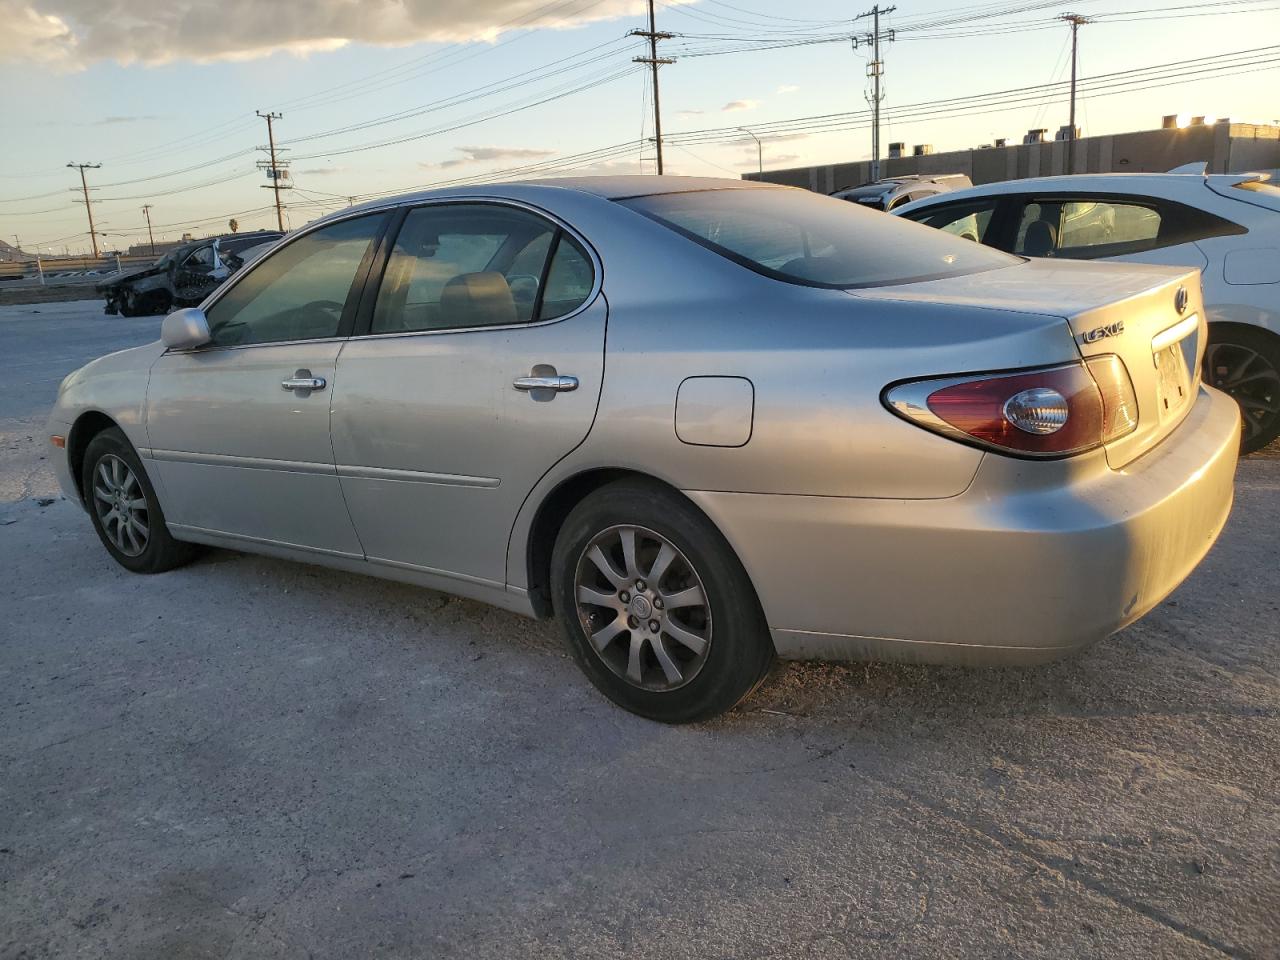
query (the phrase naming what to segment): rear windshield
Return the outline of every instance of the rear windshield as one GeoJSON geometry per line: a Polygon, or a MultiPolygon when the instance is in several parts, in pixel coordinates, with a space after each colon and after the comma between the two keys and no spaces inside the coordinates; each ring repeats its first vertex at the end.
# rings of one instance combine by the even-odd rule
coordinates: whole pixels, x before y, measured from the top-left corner
{"type": "Polygon", "coordinates": [[[990,270],[1019,262],[1017,258],[981,245],[845,201],[795,189],[730,189],[653,195],[618,201],[721,255],[766,276],[796,284],[837,288],[869,287],[919,281],[990,270]]]}

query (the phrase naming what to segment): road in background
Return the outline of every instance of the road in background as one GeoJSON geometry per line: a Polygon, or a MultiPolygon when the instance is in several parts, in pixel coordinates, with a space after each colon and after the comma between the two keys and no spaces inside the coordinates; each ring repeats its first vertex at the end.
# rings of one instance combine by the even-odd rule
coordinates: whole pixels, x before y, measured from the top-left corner
{"type": "Polygon", "coordinates": [[[0,309],[0,750],[0,957],[388,957],[871,958],[1273,957],[1280,938],[1280,592],[1280,462],[1262,457],[1240,464],[1235,512],[1219,544],[1185,585],[1141,622],[1075,660],[1028,670],[974,670],[872,665],[782,665],[744,706],[713,723],[670,729],[621,712],[595,693],[565,654],[555,627],[421,589],[289,563],[212,550],[192,566],[153,578],[128,574],[109,560],[80,509],[58,497],[46,460],[43,420],[61,376],[95,354],[156,338],[160,318],[106,318],[89,303],[0,309]]]}

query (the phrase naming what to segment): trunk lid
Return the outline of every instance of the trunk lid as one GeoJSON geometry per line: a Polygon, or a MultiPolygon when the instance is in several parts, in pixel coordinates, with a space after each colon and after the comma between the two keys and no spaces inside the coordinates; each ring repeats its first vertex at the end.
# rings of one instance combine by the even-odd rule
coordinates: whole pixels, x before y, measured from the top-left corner
{"type": "Polygon", "coordinates": [[[854,291],[861,298],[947,303],[1062,317],[1069,326],[1082,357],[1116,355],[1122,360],[1130,378],[1138,405],[1136,430],[1106,445],[1108,463],[1118,469],[1157,445],[1173,431],[1191,409],[1198,386],[1207,333],[1199,271],[1183,267],[1162,267],[1040,259],[1005,269],[898,286],[854,291]]]}

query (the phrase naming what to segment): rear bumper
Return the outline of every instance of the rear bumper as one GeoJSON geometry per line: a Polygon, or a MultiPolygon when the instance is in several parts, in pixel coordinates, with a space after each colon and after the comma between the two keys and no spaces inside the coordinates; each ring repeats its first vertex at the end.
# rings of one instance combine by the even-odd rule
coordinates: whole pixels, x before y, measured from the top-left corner
{"type": "Polygon", "coordinates": [[[1186,420],[1159,447],[1119,470],[1110,469],[1102,452],[1052,463],[1020,461],[988,454],[968,491],[954,498],[918,501],[689,492],[734,545],[758,592],[780,657],[848,659],[878,658],[947,663],[1032,663],[1053,659],[1108,636],[1145,614],[1182,582],[1213,545],[1229,514],[1239,439],[1239,411],[1227,395],[1203,388],[1186,420]]]}

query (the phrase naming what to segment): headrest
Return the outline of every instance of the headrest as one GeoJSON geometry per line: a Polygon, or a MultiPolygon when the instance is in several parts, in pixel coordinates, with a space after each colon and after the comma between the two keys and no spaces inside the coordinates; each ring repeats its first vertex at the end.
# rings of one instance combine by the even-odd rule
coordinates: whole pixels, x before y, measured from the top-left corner
{"type": "Polygon", "coordinates": [[[458,275],[448,281],[442,291],[440,305],[442,314],[450,326],[482,326],[512,324],[517,322],[516,304],[506,278],[499,272],[478,272],[458,275]]]}
{"type": "Polygon", "coordinates": [[[1051,223],[1045,220],[1036,220],[1029,225],[1026,232],[1023,245],[1025,254],[1034,257],[1045,257],[1056,249],[1057,230],[1051,223]]]}

